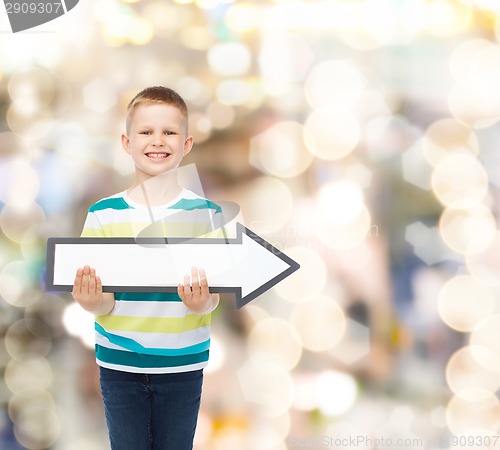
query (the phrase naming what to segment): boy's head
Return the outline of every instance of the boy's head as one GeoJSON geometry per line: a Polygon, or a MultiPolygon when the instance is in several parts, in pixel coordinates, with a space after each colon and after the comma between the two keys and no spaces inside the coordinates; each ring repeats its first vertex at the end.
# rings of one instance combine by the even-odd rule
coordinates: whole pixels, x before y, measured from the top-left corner
{"type": "Polygon", "coordinates": [[[169,88],[161,86],[152,86],[144,89],[137,94],[130,102],[127,107],[126,126],[127,135],[130,129],[130,125],[135,111],[139,106],[143,106],[157,104],[166,104],[177,108],[181,112],[184,119],[184,130],[187,136],[188,126],[188,109],[186,103],[178,93],[169,88]]]}

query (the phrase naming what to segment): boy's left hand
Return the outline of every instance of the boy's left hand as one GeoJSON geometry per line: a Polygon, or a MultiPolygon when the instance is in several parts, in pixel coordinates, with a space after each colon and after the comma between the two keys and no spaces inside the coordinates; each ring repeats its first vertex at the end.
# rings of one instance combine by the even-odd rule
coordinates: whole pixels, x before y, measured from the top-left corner
{"type": "Polygon", "coordinates": [[[178,295],[189,310],[197,314],[205,314],[211,312],[218,305],[219,299],[219,294],[210,294],[205,271],[202,269],[198,270],[195,266],[191,270],[191,278],[188,274],[184,276],[184,284],[178,284],[178,295]]]}

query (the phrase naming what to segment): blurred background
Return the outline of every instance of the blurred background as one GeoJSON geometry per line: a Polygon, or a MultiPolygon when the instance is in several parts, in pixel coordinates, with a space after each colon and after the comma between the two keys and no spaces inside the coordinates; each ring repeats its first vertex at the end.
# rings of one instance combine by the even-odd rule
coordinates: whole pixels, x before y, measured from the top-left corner
{"type": "Polygon", "coordinates": [[[0,41],[0,379],[0,448],[4,450],[80,450],[109,449],[94,358],[92,318],[74,304],[69,294],[45,292],[44,285],[46,237],[79,236],[89,204],[129,187],[134,167],[120,145],[127,102],[143,87],[161,84],[174,88],[187,100],[195,147],[184,163],[197,168],[206,197],[239,203],[243,223],[298,261],[302,269],[238,312],[231,297],[224,298],[213,318],[213,341],[196,438],[196,450],[280,450],[292,448],[499,448],[500,408],[497,394],[500,386],[500,236],[498,230],[500,173],[500,3],[496,0],[146,0],[86,0],[60,19],[28,32],[11,34],[3,11],[0,41]]]}

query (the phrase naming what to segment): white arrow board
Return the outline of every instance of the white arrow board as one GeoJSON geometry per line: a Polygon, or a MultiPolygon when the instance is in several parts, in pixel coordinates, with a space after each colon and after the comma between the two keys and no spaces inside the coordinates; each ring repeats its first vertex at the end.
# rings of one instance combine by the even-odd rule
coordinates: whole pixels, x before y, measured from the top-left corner
{"type": "Polygon", "coordinates": [[[49,238],[47,246],[47,263],[46,280],[47,290],[72,291],[76,270],[86,265],[95,268],[102,281],[104,292],[177,292],[177,287],[185,275],[191,273],[191,266],[205,269],[211,292],[232,292],[236,294],[236,306],[240,308],[266,291],[298,269],[300,265],[266,241],[241,224],[236,223],[237,235],[236,239],[170,238],[49,238]]]}

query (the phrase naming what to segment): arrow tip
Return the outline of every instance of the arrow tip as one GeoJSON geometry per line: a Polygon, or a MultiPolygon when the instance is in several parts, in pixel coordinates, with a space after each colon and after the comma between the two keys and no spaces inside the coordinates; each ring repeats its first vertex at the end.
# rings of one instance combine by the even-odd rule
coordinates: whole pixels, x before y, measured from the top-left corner
{"type": "Polygon", "coordinates": [[[239,222],[236,223],[237,239],[241,243],[243,238],[242,235],[245,234],[254,241],[259,244],[283,262],[288,267],[261,285],[245,296],[242,296],[242,289],[239,290],[236,295],[236,306],[238,310],[254,299],[270,289],[299,269],[300,265],[294,260],[277,248],[249,229],[239,222]]]}

